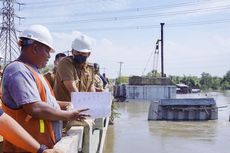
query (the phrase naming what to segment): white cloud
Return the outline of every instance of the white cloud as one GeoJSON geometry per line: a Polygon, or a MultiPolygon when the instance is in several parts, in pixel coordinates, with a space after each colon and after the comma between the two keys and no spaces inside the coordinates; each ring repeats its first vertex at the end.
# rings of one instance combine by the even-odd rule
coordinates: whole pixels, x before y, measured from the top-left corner
{"type": "Polygon", "coordinates": [[[225,52],[228,52],[229,54],[230,50],[230,37],[222,37],[224,36],[216,35],[218,36],[213,36],[212,40],[212,44],[216,45],[217,47],[225,52]]]}
{"type": "MultiPolygon", "coordinates": [[[[191,41],[189,39],[186,41],[179,40],[169,41],[165,41],[165,73],[173,75],[199,75],[203,72],[207,72],[215,75],[222,76],[229,68],[228,64],[230,64],[228,58],[230,55],[229,51],[230,47],[229,43],[230,39],[229,37],[224,37],[220,35],[216,35],[207,38],[201,43],[199,39],[191,41]]],[[[150,44],[143,43],[133,45],[132,43],[126,44],[119,44],[110,39],[106,38],[97,39],[90,37],[94,43],[94,47],[90,57],[88,61],[99,63],[102,72],[106,72],[108,77],[114,78],[118,76],[119,68],[119,62],[125,62],[122,66],[122,74],[127,76],[132,75],[141,75],[149,58],[150,60],[146,68],[145,73],[149,72],[153,67],[153,55],[150,57],[151,53],[154,47],[150,44]]],[[[72,40],[77,35],[82,33],[78,31],[74,31],[71,33],[53,33],[55,45],[59,53],[70,49],[72,40]]],[[[160,72],[160,55],[159,53],[158,62],[158,69],[160,72]]],[[[54,61],[52,58],[50,62],[54,61]]]]}
{"type": "MultiPolygon", "coordinates": [[[[86,35],[78,31],[74,31],[70,33],[66,33],[60,32],[62,33],[56,32],[52,33],[53,38],[54,42],[54,46],[56,50],[56,52],[55,53],[51,55],[51,60],[50,58],[49,63],[53,63],[55,55],[58,53],[63,52],[70,51],[71,49],[72,41],[77,37],[80,35],[86,35]]],[[[96,40],[93,38],[89,36],[88,36],[90,40],[91,40],[93,45],[97,44],[96,43],[96,40]]]]}
{"type": "MultiPolygon", "coordinates": [[[[168,21],[173,21],[185,19],[185,20],[190,19],[196,17],[204,17],[208,15],[214,15],[218,13],[223,13],[230,12],[229,9],[230,5],[230,1],[226,0],[206,0],[202,1],[194,1],[186,3],[182,3],[182,5],[178,5],[178,7],[168,8],[170,9],[164,10],[163,11],[164,13],[171,12],[173,15],[174,13],[172,12],[181,12],[180,14],[178,13],[177,14],[172,16],[170,15],[163,16],[162,18],[168,21]]],[[[162,12],[162,10],[159,11],[162,12]]]]}
{"type": "MultiPolygon", "coordinates": [[[[23,10],[23,14],[29,16],[42,16],[39,18],[27,18],[22,26],[27,26],[27,24],[39,23],[46,25],[51,31],[54,37],[54,45],[59,53],[71,49],[71,44],[75,36],[81,32],[76,30],[81,28],[90,29],[100,27],[117,27],[141,25],[157,24],[167,19],[176,23],[181,22],[195,22],[203,20],[220,20],[224,18],[222,14],[229,10],[221,9],[217,11],[212,10],[208,12],[204,12],[198,11],[192,14],[185,14],[170,16],[161,16],[157,18],[140,18],[132,20],[127,20],[107,22],[98,22],[78,24],[77,21],[82,20],[101,18],[115,16],[124,16],[162,12],[167,12],[189,10],[200,8],[221,7],[219,6],[227,7],[230,5],[230,1],[224,0],[206,0],[192,1],[197,5],[188,5],[175,8],[160,8],[156,10],[152,10],[136,12],[122,12],[113,13],[113,11],[119,10],[123,10],[131,8],[144,8],[150,6],[157,6],[174,4],[176,1],[154,1],[120,0],[90,0],[86,1],[82,0],[76,1],[75,5],[70,4],[75,2],[68,0],[64,1],[58,0],[54,3],[44,4],[45,9],[40,9],[33,7],[23,10]],[[76,14],[83,14],[87,12],[92,14],[88,16],[77,16],[76,14]],[[92,12],[105,12],[112,11],[109,13],[95,14],[92,12]],[[58,6],[52,7],[48,6],[54,4],[58,6]],[[64,3],[67,5],[58,5],[64,3]],[[70,25],[66,21],[71,23],[70,25]],[[69,33],[64,33],[66,31],[69,33]]],[[[192,74],[199,75],[204,71],[213,74],[217,74],[221,75],[226,72],[230,65],[228,57],[230,57],[229,53],[230,49],[229,27],[228,23],[215,25],[205,25],[194,27],[187,26],[183,27],[170,28],[170,22],[166,22],[165,29],[165,72],[168,74],[192,74]]],[[[159,36],[160,29],[145,29],[143,30],[105,31],[87,31],[95,45],[90,58],[91,61],[99,63],[105,70],[108,76],[113,78],[118,76],[119,66],[118,62],[125,62],[122,66],[122,75],[141,75],[154,47],[155,42],[155,38],[159,36]]],[[[145,72],[149,72],[153,66],[152,56],[145,72]]],[[[41,1],[26,1],[29,3],[36,3],[41,1]]],[[[55,55],[52,55],[51,64],[55,55]]]]}
{"type": "MultiPolygon", "coordinates": [[[[71,48],[71,44],[72,42],[75,38],[81,36],[79,35],[86,35],[82,33],[78,31],[74,31],[70,33],[64,33],[60,32],[62,33],[56,32],[52,33],[54,41],[54,45],[56,46],[57,50],[69,50],[71,48]]],[[[96,40],[93,38],[87,35],[86,36],[89,38],[93,45],[96,43],[96,40]]]]}
{"type": "Polygon", "coordinates": [[[229,37],[224,37],[220,35],[216,35],[205,39],[205,42],[203,39],[200,44],[195,43],[200,41],[200,39],[194,40],[191,43],[187,42],[183,42],[179,41],[175,42],[167,42],[165,49],[167,51],[165,54],[165,71],[167,74],[176,75],[193,75],[200,76],[201,73],[204,72],[210,73],[212,75],[223,76],[229,69],[230,61],[228,60],[230,56],[230,47],[229,43],[230,39],[229,37]],[[193,44],[198,44],[196,45],[193,44]]]}

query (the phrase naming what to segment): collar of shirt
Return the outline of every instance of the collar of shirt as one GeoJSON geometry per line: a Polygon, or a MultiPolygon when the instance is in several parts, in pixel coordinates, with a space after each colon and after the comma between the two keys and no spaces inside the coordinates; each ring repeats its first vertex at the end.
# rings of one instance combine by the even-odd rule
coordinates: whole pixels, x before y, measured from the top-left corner
{"type": "Polygon", "coordinates": [[[41,73],[38,68],[34,65],[31,65],[31,67],[33,67],[35,71],[39,73],[40,75],[41,73]]]}
{"type": "Polygon", "coordinates": [[[21,60],[17,60],[15,61],[21,62],[30,66],[33,68],[34,68],[34,70],[40,74],[41,74],[41,73],[37,67],[35,65],[24,62],[21,61],[21,60]]]}

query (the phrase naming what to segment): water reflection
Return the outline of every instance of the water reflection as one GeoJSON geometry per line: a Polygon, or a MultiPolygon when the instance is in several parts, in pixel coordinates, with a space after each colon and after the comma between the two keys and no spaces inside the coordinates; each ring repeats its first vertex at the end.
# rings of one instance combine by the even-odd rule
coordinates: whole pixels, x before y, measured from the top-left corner
{"type": "Polygon", "coordinates": [[[148,123],[149,127],[149,131],[152,136],[171,137],[177,138],[196,139],[202,139],[207,141],[211,141],[214,139],[212,138],[216,136],[216,129],[217,123],[216,121],[194,122],[195,121],[188,122],[184,122],[166,121],[149,121],[148,123]]]}
{"type": "Polygon", "coordinates": [[[183,98],[184,96],[195,97],[213,97],[216,101],[218,106],[228,106],[228,108],[224,108],[219,111],[219,119],[215,121],[186,122],[182,121],[181,122],[169,121],[147,121],[148,111],[150,103],[148,102],[139,102],[117,103],[119,106],[119,111],[121,114],[120,118],[115,120],[115,125],[109,127],[106,142],[104,149],[104,153],[174,153],[174,152],[179,153],[207,153],[229,153],[230,137],[230,133],[229,131],[230,127],[229,116],[230,96],[230,92],[224,93],[213,92],[211,93],[203,94],[179,95],[177,96],[183,98]]]}
{"type": "Polygon", "coordinates": [[[110,126],[108,129],[107,133],[106,138],[104,149],[104,152],[109,152],[107,151],[108,149],[110,153],[115,152],[114,148],[115,144],[114,146],[115,141],[114,143],[115,138],[114,127],[115,126],[110,126]]]}

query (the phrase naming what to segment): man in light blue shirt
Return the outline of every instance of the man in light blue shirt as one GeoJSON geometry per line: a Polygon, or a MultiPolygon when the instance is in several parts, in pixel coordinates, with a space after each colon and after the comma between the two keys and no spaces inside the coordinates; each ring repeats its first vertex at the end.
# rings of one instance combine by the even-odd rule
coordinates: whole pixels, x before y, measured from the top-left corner
{"type": "MultiPolygon", "coordinates": [[[[20,113],[15,119],[28,131],[30,131],[33,137],[49,129],[40,129],[36,134],[36,129],[39,127],[34,127],[35,130],[31,132],[31,127],[35,125],[26,125],[26,120],[32,119],[36,121],[40,121],[40,126],[42,126],[41,121],[45,122],[42,124],[46,124],[51,121],[53,129],[55,136],[56,142],[61,139],[61,120],[69,121],[72,120],[80,120],[84,119],[87,115],[80,113],[88,109],[69,111],[65,111],[61,110],[59,105],[66,107],[70,102],[57,102],[55,98],[52,93],[52,91],[42,75],[38,70],[45,67],[50,57],[50,52],[54,52],[52,45],[52,37],[47,28],[41,25],[34,25],[23,31],[22,35],[20,38],[21,53],[18,59],[7,66],[4,71],[2,83],[2,98],[4,106],[6,110],[10,110],[12,117],[16,115],[13,115],[20,110],[24,110],[20,112],[27,115],[25,121],[17,119],[20,118],[20,113]],[[44,91],[45,95],[40,92],[44,91]],[[45,96],[45,102],[43,97],[41,96],[45,96]],[[30,129],[30,130],[27,130],[26,127],[30,129]]],[[[6,148],[7,150],[3,149],[6,153],[10,149],[11,151],[16,147],[14,146],[6,148]]],[[[46,141],[46,138],[42,138],[43,136],[41,134],[41,140],[37,141],[46,141]]],[[[52,147],[53,145],[49,143],[47,147],[52,147]]]]}
{"type": "MultiPolygon", "coordinates": [[[[23,105],[33,103],[38,101],[42,101],[36,84],[35,79],[32,73],[22,62],[16,61],[15,62],[9,65],[4,73],[3,82],[3,98],[4,104],[12,109],[18,109],[22,107],[23,105]]],[[[40,78],[44,85],[46,91],[47,103],[52,107],[55,109],[60,110],[60,107],[55,98],[51,93],[48,85],[44,79],[44,78],[36,66],[33,66],[34,69],[38,74],[40,78]]],[[[57,142],[61,139],[62,123],[61,121],[53,121],[52,123],[54,132],[55,134],[56,142],[57,142]]]]}

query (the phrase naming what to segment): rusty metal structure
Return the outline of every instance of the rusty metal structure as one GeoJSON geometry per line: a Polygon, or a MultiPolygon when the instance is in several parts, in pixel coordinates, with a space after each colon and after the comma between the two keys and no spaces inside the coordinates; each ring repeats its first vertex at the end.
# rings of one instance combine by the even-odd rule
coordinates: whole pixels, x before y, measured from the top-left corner
{"type": "Polygon", "coordinates": [[[153,101],[150,106],[149,109],[148,120],[214,120],[218,119],[218,108],[224,108],[225,106],[221,107],[217,107],[216,105],[216,101],[212,98],[190,98],[178,99],[174,98],[172,99],[162,99],[158,101],[153,101]]]}

